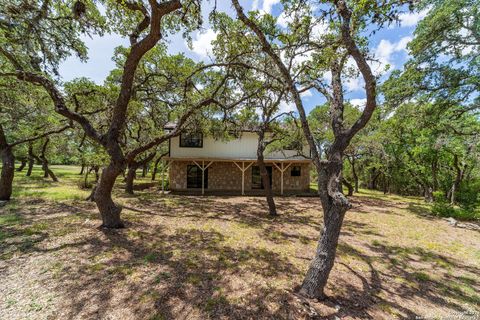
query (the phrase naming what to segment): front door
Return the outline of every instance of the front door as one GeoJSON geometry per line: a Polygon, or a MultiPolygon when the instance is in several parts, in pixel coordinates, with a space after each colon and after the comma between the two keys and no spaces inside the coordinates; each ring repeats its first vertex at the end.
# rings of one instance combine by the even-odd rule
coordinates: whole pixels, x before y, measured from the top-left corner
{"type": "MultiPolygon", "coordinates": [[[[264,189],[264,186],[263,181],[261,177],[260,170],[259,166],[252,166],[252,189],[264,189]]],[[[270,186],[272,186],[272,166],[266,166],[266,167],[269,177],[270,186]]]]}
{"type": "MultiPolygon", "coordinates": [[[[196,165],[188,165],[187,168],[187,188],[198,188],[196,189],[202,188],[202,170],[196,165]]],[[[208,187],[208,167],[205,171],[204,176],[204,188],[207,189],[208,187]]]]}

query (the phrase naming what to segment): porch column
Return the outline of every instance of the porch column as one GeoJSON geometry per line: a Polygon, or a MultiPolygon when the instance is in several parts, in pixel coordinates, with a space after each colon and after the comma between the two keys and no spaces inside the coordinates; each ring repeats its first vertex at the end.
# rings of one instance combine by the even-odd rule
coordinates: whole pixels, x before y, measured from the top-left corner
{"type": "Polygon", "coordinates": [[[213,162],[214,161],[210,161],[206,166],[204,160],[202,160],[202,165],[199,164],[195,161],[193,161],[195,165],[196,165],[201,169],[202,173],[202,195],[204,195],[204,175],[205,171],[213,162]]]}
{"type": "Polygon", "coordinates": [[[276,168],[280,171],[281,175],[281,195],[283,195],[284,177],[284,173],[289,167],[292,163],[290,163],[286,166],[284,166],[284,162],[281,162],[279,167],[276,163],[273,163],[276,168]]]}
{"type": "Polygon", "coordinates": [[[245,162],[241,162],[242,164],[242,166],[241,166],[236,162],[233,163],[239,168],[239,169],[242,173],[242,195],[245,195],[244,188],[244,176],[246,171],[253,163],[254,162],[250,162],[245,168],[245,162]]]}

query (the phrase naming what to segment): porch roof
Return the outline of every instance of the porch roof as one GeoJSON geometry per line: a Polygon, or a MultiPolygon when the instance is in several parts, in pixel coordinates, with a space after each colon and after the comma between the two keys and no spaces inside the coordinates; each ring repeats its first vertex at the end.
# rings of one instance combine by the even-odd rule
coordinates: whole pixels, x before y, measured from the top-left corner
{"type": "MultiPolygon", "coordinates": [[[[256,162],[259,160],[256,158],[237,158],[239,157],[234,158],[222,157],[223,158],[218,157],[214,158],[210,157],[165,157],[164,160],[183,161],[197,161],[220,162],[256,162]]],[[[307,158],[299,157],[293,158],[265,158],[263,162],[270,163],[275,162],[298,163],[309,163],[313,160],[307,158]]]]}

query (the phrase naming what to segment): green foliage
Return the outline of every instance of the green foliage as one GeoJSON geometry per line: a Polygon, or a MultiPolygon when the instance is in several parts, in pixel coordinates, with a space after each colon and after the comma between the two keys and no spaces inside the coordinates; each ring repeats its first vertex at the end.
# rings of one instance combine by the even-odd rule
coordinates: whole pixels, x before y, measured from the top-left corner
{"type": "Polygon", "coordinates": [[[480,180],[470,182],[465,182],[461,184],[459,189],[456,195],[456,200],[461,208],[467,211],[473,212],[479,207],[480,203],[480,180]]]}
{"type": "Polygon", "coordinates": [[[443,217],[450,217],[454,218],[458,220],[480,220],[480,212],[477,208],[479,204],[478,197],[478,189],[467,187],[463,187],[458,193],[457,198],[459,206],[452,205],[445,196],[445,194],[441,191],[434,192],[434,202],[432,206],[432,213],[438,216],[443,217]]]}

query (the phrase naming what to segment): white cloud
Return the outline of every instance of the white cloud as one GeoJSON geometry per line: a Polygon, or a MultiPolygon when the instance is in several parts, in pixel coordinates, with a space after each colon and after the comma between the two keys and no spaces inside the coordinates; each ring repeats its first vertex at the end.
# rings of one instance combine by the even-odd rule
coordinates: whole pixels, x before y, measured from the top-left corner
{"type": "Polygon", "coordinates": [[[277,4],[280,3],[280,0],[263,0],[263,6],[262,11],[269,14],[272,12],[272,7],[277,4]]]}
{"type": "Polygon", "coordinates": [[[306,90],[308,91],[305,91],[301,93],[301,97],[304,98],[312,97],[313,96],[313,92],[312,94],[311,90],[306,90]]]}
{"type": "Polygon", "coordinates": [[[429,9],[426,9],[419,12],[413,12],[403,13],[399,15],[400,25],[402,27],[410,27],[414,26],[428,14],[429,9]]]}
{"type": "Polygon", "coordinates": [[[377,73],[380,73],[384,71],[389,64],[391,70],[396,67],[392,60],[392,55],[397,52],[407,51],[407,47],[408,43],[412,40],[412,36],[407,36],[402,38],[397,42],[393,43],[386,39],[382,39],[377,47],[374,52],[376,58],[378,62],[373,63],[372,67],[374,68],[377,73]]]}
{"type": "Polygon", "coordinates": [[[363,88],[364,84],[363,78],[359,77],[355,78],[348,78],[345,84],[348,90],[351,91],[355,91],[359,90],[363,88]]]}
{"type": "Polygon", "coordinates": [[[291,16],[286,16],[285,11],[284,11],[278,16],[277,23],[278,25],[284,28],[285,28],[289,25],[288,24],[292,22],[292,20],[293,20],[291,16]]]}
{"type": "Polygon", "coordinates": [[[202,33],[198,33],[194,39],[192,41],[192,51],[198,55],[203,58],[206,58],[212,54],[212,41],[216,40],[217,34],[213,29],[208,29],[207,31],[202,33]]]}
{"type": "Polygon", "coordinates": [[[365,108],[366,102],[367,100],[364,98],[359,98],[355,99],[351,99],[350,102],[353,106],[360,110],[363,110],[365,108]]]}
{"type": "Polygon", "coordinates": [[[282,101],[279,106],[279,113],[289,112],[296,111],[296,108],[294,103],[290,102],[282,101]]]}
{"type": "Polygon", "coordinates": [[[281,2],[279,1],[281,0],[263,0],[263,3],[261,7],[260,8],[259,1],[260,0],[254,0],[252,4],[252,10],[258,10],[263,14],[271,14],[273,6],[281,2]]]}

